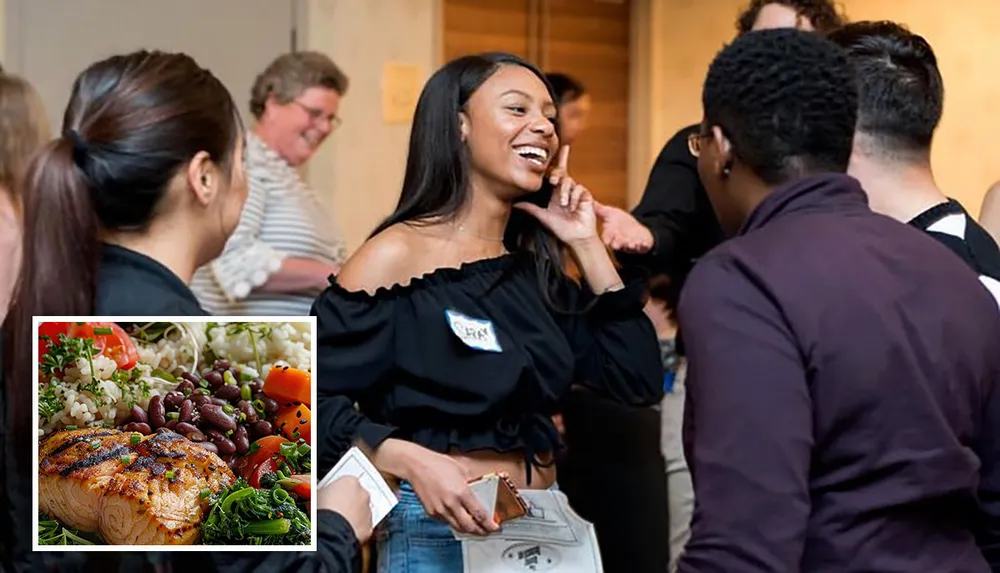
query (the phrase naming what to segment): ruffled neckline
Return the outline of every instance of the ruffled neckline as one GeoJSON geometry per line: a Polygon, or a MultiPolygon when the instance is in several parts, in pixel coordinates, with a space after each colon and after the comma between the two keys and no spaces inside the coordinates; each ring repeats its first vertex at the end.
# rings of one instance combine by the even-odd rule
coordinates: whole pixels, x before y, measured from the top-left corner
{"type": "Polygon", "coordinates": [[[386,287],[379,287],[373,294],[363,290],[349,290],[341,285],[335,275],[329,278],[329,289],[334,293],[346,299],[358,301],[385,301],[407,296],[415,292],[449,284],[459,283],[471,278],[504,271],[524,258],[516,253],[509,253],[499,256],[465,262],[457,267],[442,267],[413,278],[407,283],[401,283],[386,287]]]}

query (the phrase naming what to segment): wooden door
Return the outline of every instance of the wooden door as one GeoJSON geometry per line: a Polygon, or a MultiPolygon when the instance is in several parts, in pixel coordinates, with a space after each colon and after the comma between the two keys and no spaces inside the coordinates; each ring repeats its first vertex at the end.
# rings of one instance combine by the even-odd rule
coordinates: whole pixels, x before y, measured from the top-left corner
{"type": "Polygon", "coordinates": [[[542,7],[540,57],[545,71],[566,73],[582,82],[591,96],[592,110],[588,127],[574,143],[570,155],[570,173],[590,189],[599,201],[623,208],[627,207],[627,175],[628,169],[630,0],[544,0],[542,7]]]}
{"type": "Polygon", "coordinates": [[[625,208],[627,199],[630,0],[444,0],[444,55],[446,61],[465,54],[493,51],[505,51],[524,57],[548,72],[562,72],[574,77],[585,84],[593,103],[589,127],[574,144],[570,158],[571,174],[590,189],[601,202],[625,208]]]}

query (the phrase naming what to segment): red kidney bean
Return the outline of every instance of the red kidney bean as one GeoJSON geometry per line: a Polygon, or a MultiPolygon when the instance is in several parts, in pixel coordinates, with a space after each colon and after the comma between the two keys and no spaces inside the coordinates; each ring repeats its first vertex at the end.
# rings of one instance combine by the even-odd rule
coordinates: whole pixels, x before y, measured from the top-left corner
{"type": "Polygon", "coordinates": [[[181,422],[193,422],[193,417],[194,405],[191,400],[184,400],[180,405],[179,411],[179,415],[178,420],[181,422]]]}
{"type": "Polygon", "coordinates": [[[208,382],[213,389],[216,389],[224,384],[224,380],[221,373],[214,370],[209,372],[205,375],[204,380],[208,382]]]}
{"type": "MultiPolygon", "coordinates": [[[[235,431],[236,427],[235,421],[225,413],[220,405],[214,404],[204,404],[198,409],[205,420],[224,431],[235,431]]],[[[219,451],[223,451],[221,447],[219,451]]]]}
{"type": "Polygon", "coordinates": [[[205,435],[199,430],[195,430],[197,431],[186,433],[185,435],[188,439],[193,442],[204,442],[206,439],[205,435]]]}
{"type": "Polygon", "coordinates": [[[246,416],[245,421],[249,424],[257,422],[259,418],[251,403],[245,400],[240,400],[237,404],[237,409],[246,416]]]}
{"type": "Polygon", "coordinates": [[[130,411],[132,421],[138,423],[144,423],[148,422],[148,418],[146,412],[141,408],[137,405],[133,405],[130,411]]]}
{"type": "Polygon", "coordinates": [[[197,442],[199,446],[213,453],[218,454],[219,452],[217,446],[213,443],[209,441],[203,441],[201,442],[197,442]]]}
{"type": "Polygon", "coordinates": [[[189,379],[185,379],[177,386],[176,390],[186,395],[191,393],[198,387],[197,382],[193,382],[189,379]]]}
{"type": "Polygon", "coordinates": [[[234,443],[229,439],[223,436],[221,440],[213,440],[213,443],[217,446],[218,450],[221,455],[233,455],[236,451],[236,447],[234,443]]]}
{"type": "Polygon", "coordinates": [[[203,429],[203,432],[209,440],[214,441],[220,440],[226,437],[222,432],[214,428],[203,429]]]}
{"type": "Polygon", "coordinates": [[[185,398],[184,394],[182,392],[172,391],[166,394],[164,398],[164,405],[167,411],[176,411],[185,398]]]}
{"type": "Polygon", "coordinates": [[[229,402],[239,400],[241,393],[240,386],[225,384],[215,390],[215,396],[229,402]]]}
{"type": "Polygon", "coordinates": [[[138,432],[147,435],[152,434],[152,430],[148,424],[144,422],[132,422],[123,426],[123,430],[127,432],[138,432]]]}
{"type": "Polygon", "coordinates": [[[218,405],[219,406],[225,406],[229,404],[228,401],[223,399],[216,396],[211,396],[209,399],[209,403],[218,405]]]}
{"type": "Polygon", "coordinates": [[[163,427],[169,430],[174,431],[176,426],[178,422],[175,420],[169,420],[163,427]]]}
{"type": "Polygon", "coordinates": [[[265,395],[264,395],[259,398],[264,405],[264,411],[266,415],[270,416],[276,414],[280,407],[280,404],[275,400],[265,395]]]}
{"type": "Polygon", "coordinates": [[[249,450],[249,437],[245,426],[241,424],[242,425],[238,425],[232,436],[232,440],[235,446],[237,454],[242,454],[249,450]]]}
{"type": "Polygon", "coordinates": [[[150,426],[155,429],[162,427],[166,424],[164,404],[161,397],[157,395],[152,397],[150,400],[148,410],[148,415],[150,426]]]}
{"type": "Polygon", "coordinates": [[[211,403],[209,396],[200,393],[196,393],[189,398],[195,407],[199,407],[204,404],[211,403]]]}
{"type": "Polygon", "coordinates": [[[177,432],[185,435],[191,432],[200,432],[199,428],[194,425],[187,422],[177,422],[175,429],[177,432]]]}
{"type": "Polygon", "coordinates": [[[190,372],[182,372],[181,377],[185,380],[189,381],[195,386],[197,386],[199,381],[201,380],[200,376],[196,373],[190,372]]]}
{"type": "Polygon", "coordinates": [[[255,440],[271,435],[273,432],[273,428],[271,423],[267,421],[258,421],[250,425],[251,434],[255,440]]]}
{"type": "Polygon", "coordinates": [[[258,378],[254,378],[249,384],[252,392],[262,392],[264,385],[264,380],[258,378]]]}
{"type": "Polygon", "coordinates": [[[214,367],[219,370],[226,370],[231,367],[231,363],[227,360],[215,360],[214,367]]]}

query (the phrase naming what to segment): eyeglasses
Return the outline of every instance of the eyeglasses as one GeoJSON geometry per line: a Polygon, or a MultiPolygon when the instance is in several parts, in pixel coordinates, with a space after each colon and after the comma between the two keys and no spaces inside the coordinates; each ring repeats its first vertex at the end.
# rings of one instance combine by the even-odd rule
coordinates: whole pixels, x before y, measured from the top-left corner
{"type": "Polygon", "coordinates": [[[308,106],[294,99],[293,102],[307,113],[311,121],[316,122],[325,119],[329,121],[332,129],[338,128],[342,123],[342,119],[334,114],[327,115],[324,110],[308,106]]]}
{"type": "Polygon", "coordinates": [[[704,134],[699,132],[688,134],[687,140],[688,148],[692,156],[699,157],[701,151],[702,141],[704,139],[708,139],[712,138],[712,134],[704,134]]]}

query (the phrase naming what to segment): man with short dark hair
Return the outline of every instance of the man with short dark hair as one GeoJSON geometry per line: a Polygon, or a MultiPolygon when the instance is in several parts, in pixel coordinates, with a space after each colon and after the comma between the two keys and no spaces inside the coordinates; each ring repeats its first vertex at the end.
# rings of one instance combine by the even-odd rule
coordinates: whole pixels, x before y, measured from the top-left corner
{"type": "MultiPolygon", "coordinates": [[[[654,163],[642,198],[631,214],[621,209],[602,205],[596,210],[603,223],[603,239],[619,256],[623,263],[647,267],[655,274],[667,274],[672,280],[670,305],[676,305],[678,293],[695,260],[723,240],[723,235],[697,175],[695,158],[689,153],[688,138],[697,131],[697,124],[681,129],[667,141],[654,163]]],[[[842,25],[846,19],[833,0],[751,0],[737,18],[736,30],[739,35],[756,30],[792,27],[808,31],[826,33],[842,25]]]]}
{"type": "Polygon", "coordinates": [[[937,185],[931,167],[931,149],[933,137],[942,115],[944,93],[943,82],[934,52],[927,41],[897,23],[883,21],[853,23],[833,32],[829,38],[847,51],[850,60],[856,71],[859,93],[858,121],[849,173],[860,181],[868,195],[872,209],[927,232],[947,246],[980,275],[980,280],[1000,303],[1000,250],[991,235],[977,223],[956,200],[948,198],[937,185]]]}
{"type": "Polygon", "coordinates": [[[745,34],[718,54],[703,85],[703,123],[691,142],[701,180],[724,231],[733,237],[699,259],[682,294],[678,313],[688,357],[688,404],[684,438],[697,501],[689,541],[679,563],[679,573],[730,572],[889,573],[989,571],[973,535],[979,515],[976,497],[997,481],[997,452],[988,439],[1000,430],[996,385],[1000,379],[1000,312],[974,272],[928,234],[871,211],[863,188],[846,173],[852,150],[858,99],[851,65],[842,49],[820,36],[787,29],[745,34]],[[985,489],[979,491],[981,459],[985,489]]]}

